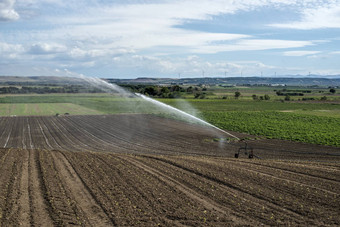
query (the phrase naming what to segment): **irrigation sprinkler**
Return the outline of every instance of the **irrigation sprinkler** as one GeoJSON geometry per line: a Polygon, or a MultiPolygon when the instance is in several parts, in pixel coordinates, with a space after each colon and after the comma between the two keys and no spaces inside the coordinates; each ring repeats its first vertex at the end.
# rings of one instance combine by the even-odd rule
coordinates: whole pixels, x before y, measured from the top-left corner
{"type": "Polygon", "coordinates": [[[244,141],[244,146],[241,146],[235,154],[235,158],[239,158],[240,153],[244,152],[245,155],[248,155],[248,158],[251,159],[255,157],[253,156],[258,157],[254,155],[253,148],[249,146],[247,142],[242,139],[242,140],[239,141],[244,141]]]}
{"type": "Polygon", "coordinates": [[[229,136],[238,141],[243,141],[245,142],[245,146],[241,146],[235,154],[235,158],[238,158],[241,151],[245,151],[243,152],[250,158],[256,157],[259,158],[259,157],[254,155],[253,150],[253,148],[248,146],[247,142],[243,139],[241,139],[234,135],[222,129],[218,128],[218,127],[207,122],[197,117],[187,113],[183,111],[171,106],[153,99],[142,94],[138,93],[134,93],[136,96],[154,104],[161,108],[163,108],[168,111],[170,111],[173,113],[179,114],[181,116],[193,120],[197,122],[213,128],[229,136]]]}

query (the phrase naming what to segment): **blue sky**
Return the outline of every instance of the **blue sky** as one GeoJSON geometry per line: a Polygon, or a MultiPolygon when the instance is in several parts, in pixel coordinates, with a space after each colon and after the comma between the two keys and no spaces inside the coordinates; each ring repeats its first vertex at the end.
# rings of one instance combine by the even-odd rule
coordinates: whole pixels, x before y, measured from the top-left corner
{"type": "Polygon", "coordinates": [[[141,0],[30,0],[0,0],[0,75],[34,76],[51,75],[83,74],[89,76],[117,78],[156,77],[190,77],[213,76],[262,76],[298,75],[305,76],[310,73],[324,76],[340,74],[340,0],[244,0],[240,1],[226,0],[169,0],[165,1],[141,0]]]}

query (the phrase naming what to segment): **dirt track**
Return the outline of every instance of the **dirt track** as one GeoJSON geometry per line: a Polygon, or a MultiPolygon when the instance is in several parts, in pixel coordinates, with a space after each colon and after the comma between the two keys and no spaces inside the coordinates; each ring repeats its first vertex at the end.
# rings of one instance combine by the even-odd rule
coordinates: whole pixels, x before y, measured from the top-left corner
{"type": "Polygon", "coordinates": [[[255,150],[263,159],[236,159],[232,157],[239,144],[228,144],[223,146],[218,142],[214,142],[210,132],[196,126],[149,116],[131,115],[112,116],[27,117],[7,118],[0,118],[0,150],[0,226],[16,225],[33,226],[68,225],[99,226],[147,226],[154,225],[179,226],[188,225],[192,226],[205,225],[223,226],[248,225],[340,225],[340,164],[338,155],[340,149],[294,143],[282,144],[273,140],[257,141],[251,145],[259,147],[255,150]]]}

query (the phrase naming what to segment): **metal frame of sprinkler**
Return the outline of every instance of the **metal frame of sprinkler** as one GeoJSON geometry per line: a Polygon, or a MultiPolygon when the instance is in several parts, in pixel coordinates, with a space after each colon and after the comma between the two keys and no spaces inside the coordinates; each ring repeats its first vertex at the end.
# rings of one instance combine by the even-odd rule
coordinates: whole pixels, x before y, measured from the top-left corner
{"type": "MultiPolygon", "coordinates": [[[[245,145],[243,147],[241,146],[235,154],[235,156],[234,154],[235,158],[239,158],[240,153],[243,151],[244,151],[244,154],[249,156],[247,157],[250,159],[254,158],[254,154],[253,149],[252,147],[248,146],[248,143],[242,139],[242,140],[239,141],[244,141],[245,145]]],[[[256,155],[255,157],[257,157],[256,155]]]]}

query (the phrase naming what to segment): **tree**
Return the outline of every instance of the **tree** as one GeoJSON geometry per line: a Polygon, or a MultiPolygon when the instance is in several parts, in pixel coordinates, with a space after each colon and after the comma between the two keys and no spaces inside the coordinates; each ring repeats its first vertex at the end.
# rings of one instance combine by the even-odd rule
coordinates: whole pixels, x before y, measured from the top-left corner
{"type": "Polygon", "coordinates": [[[235,95],[236,100],[237,99],[241,96],[241,93],[238,91],[236,91],[234,97],[235,95]]]}
{"type": "Polygon", "coordinates": [[[267,94],[265,94],[264,97],[265,100],[270,100],[270,96],[267,94]]]}
{"type": "Polygon", "coordinates": [[[290,96],[287,94],[284,99],[286,101],[290,101],[290,96]]]}
{"type": "Polygon", "coordinates": [[[333,95],[336,91],[334,88],[331,88],[330,91],[333,95]]]}
{"type": "Polygon", "coordinates": [[[258,100],[258,99],[257,95],[253,94],[255,95],[252,95],[253,100],[258,100]]]}
{"type": "Polygon", "coordinates": [[[156,91],[155,87],[151,86],[147,87],[144,89],[144,94],[147,94],[151,96],[155,96],[157,93],[157,89],[156,91]]]}
{"type": "Polygon", "coordinates": [[[171,92],[181,92],[185,91],[183,88],[178,85],[173,85],[170,89],[171,92]]]}
{"type": "Polygon", "coordinates": [[[162,87],[161,89],[161,93],[164,94],[168,93],[171,91],[167,88],[169,87],[162,87]]]}
{"type": "Polygon", "coordinates": [[[187,93],[193,93],[193,87],[191,86],[189,86],[186,90],[187,93]]]}
{"type": "Polygon", "coordinates": [[[196,93],[194,96],[195,99],[199,98],[201,95],[201,93],[196,93]]]}

